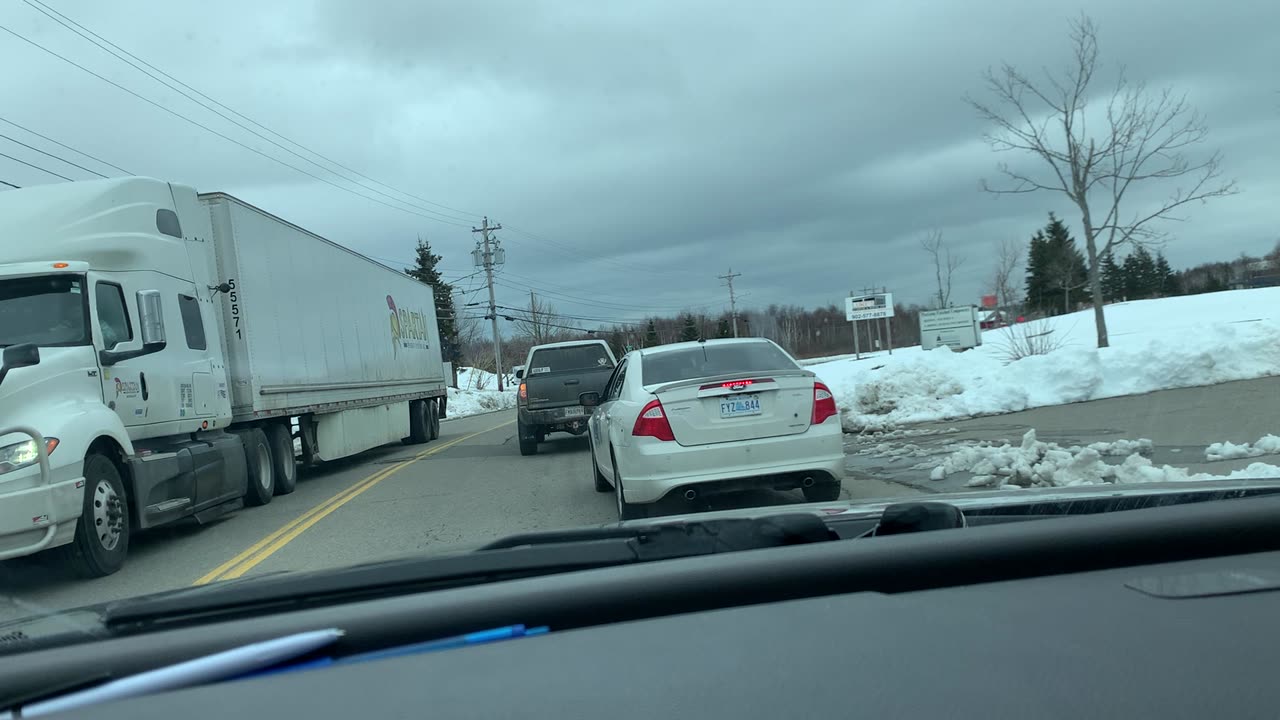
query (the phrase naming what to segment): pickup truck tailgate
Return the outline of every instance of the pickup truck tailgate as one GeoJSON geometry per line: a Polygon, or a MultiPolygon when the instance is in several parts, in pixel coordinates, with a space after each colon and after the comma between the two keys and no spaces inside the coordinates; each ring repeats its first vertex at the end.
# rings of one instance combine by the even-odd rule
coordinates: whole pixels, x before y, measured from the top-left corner
{"type": "Polygon", "coordinates": [[[613,371],[613,367],[600,367],[587,370],[578,370],[530,375],[525,378],[527,397],[527,408],[537,410],[579,404],[579,394],[586,392],[601,392],[613,371]]]}

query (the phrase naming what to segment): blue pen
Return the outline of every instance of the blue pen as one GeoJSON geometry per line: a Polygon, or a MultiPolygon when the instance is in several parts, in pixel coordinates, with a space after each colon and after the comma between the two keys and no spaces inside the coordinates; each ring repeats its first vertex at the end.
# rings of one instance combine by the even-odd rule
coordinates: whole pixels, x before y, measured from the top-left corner
{"type": "Polygon", "coordinates": [[[520,624],[467,634],[353,655],[340,658],[324,657],[247,674],[238,679],[243,679],[330,666],[369,661],[420,653],[430,652],[490,643],[504,640],[540,635],[549,632],[547,625],[530,628],[520,624]]]}

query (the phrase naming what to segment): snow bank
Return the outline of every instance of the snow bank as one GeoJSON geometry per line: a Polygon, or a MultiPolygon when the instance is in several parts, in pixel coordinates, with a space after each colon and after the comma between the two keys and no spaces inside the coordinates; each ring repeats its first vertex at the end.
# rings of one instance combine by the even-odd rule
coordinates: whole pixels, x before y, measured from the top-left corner
{"type": "Polygon", "coordinates": [[[941,481],[951,473],[968,472],[974,476],[965,484],[969,487],[1047,487],[1089,484],[1200,481],[1225,479],[1280,478],[1280,467],[1261,463],[1254,463],[1243,469],[1219,476],[1206,473],[1193,474],[1185,469],[1165,465],[1157,467],[1139,453],[1130,454],[1118,465],[1105,462],[1101,457],[1123,447],[1119,444],[1096,443],[1087,447],[1063,447],[1037,440],[1035,430],[1029,430],[1024,436],[1020,445],[980,445],[961,448],[949,456],[931,472],[930,480],[941,481]]]}
{"type": "Polygon", "coordinates": [[[448,418],[464,417],[498,410],[514,408],[517,400],[515,392],[508,390],[499,393],[496,389],[490,390],[462,389],[448,388],[448,418]]]}
{"type": "Polygon", "coordinates": [[[1206,458],[1211,461],[1240,458],[1255,457],[1268,454],[1280,454],[1280,436],[1268,434],[1254,443],[1235,444],[1230,442],[1220,442],[1212,444],[1205,449],[1206,458]]]}
{"type": "Polygon", "coordinates": [[[846,359],[817,364],[810,368],[834,391],[847,432],[891,428],[902,423],[926,422],[1019,411],[1029,408],[1277,375],[1280,369],[1280,287],[1113,304],[1106,307],[1112,348],[1096,349],[1091,309],[1042,322],[1064,346],[1052,352],[1008,362],[1001,348],[1004,330],[985,331],[983,347],[960,353],[941,348],[926,352],[915,346],[864,361],[846,359]]]}

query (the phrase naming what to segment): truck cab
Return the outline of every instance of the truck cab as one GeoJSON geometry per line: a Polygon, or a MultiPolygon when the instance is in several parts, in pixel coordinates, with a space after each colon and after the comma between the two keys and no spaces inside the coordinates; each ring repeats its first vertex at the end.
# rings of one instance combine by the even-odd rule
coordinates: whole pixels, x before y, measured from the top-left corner
{"type": "Polygon", "coordinates": [[[193,189],[147,178],[127,178],[44,186],[0,193],[0,221],[6,234],[0,248],[0,430],[0,560],[57,548],[82,575],[107,575],[122,564],[131,531],[194,515],[203,520],[237,506],[245,492],[245,454],[238,439],[222,431],[231,421],[224,343],[215,318],[214,296],[235,290],[217,279],[209,216],[193,189]]]}

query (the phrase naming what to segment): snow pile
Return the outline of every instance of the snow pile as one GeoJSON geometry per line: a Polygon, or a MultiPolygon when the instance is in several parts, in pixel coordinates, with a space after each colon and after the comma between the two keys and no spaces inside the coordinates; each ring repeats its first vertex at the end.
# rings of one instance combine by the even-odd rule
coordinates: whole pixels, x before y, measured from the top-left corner
{"type": "Polygon", "coordinates": [[[1280,454],[1280,436],[1268,434],[1254,443],[1235,444],[1230,442],[1221,442],[1213,443],[1205,449],[1206,459],[1210,461],[1254,457],[1270,454],[1280,454]]]}
{"type": "Polygon", "coordinates": [[[497,374],[473,367],[460,367],[457,371],[457,385],[459,389],[486,390],[497,390],[497,374]]]}
{"type": "Polygon", "coordinates": [[[1280,288],[1263,288],[1108,305],[1107,312],[1112,348],[1096,349],[1091,309],[1041,322],[1061,338],[1064,346],[1052,352],[1008,362],[1000,348],[1002,330],[985,331],[983,346],[960,354],[943,348],[923,352],[918,346],[877,357],[874,362],[845,359],[812,365],[811,369],[834,391],[846,432],[891,429],[902,423],[926,422],[1019,411],[1030,408],[1185,387],[1280,375],[1280,288]]]}
{"type": "Polygon", "coordinates": [[[1129,455],[1118,465],[1105,462],[1098,445],[1104,446],[1101,450],[1115,450],[1116,444],[1096,444],[1086,447],[1062,447],[1056,444],[1039,441],[1034,430],[1028,430],[1018,447],[1007,444],[996,446],[985,444],[961,448],[949,456],[930,473],[931,480],[939,481],[954,473],[967,472],[973,476],[965,485],[969,487],[1050,487],[1088,484],[1198,481],[1225,479],[1280,478],[1280,467],[1258,463],[1222,476],[1204,473],[1193,474],[1185,469],[1165,465],[1157,467],[1148,459],[1137,453],[1129,455]]]}
{"type": "Polygon", "coordinates": [[[457,418],[499,410],[514,408],[517,402],[516,393],[510,390],[499,392],[495,389],[490,390],[462,389],[448,388],[448,398],[447,413],[449,418],[457,418]]]}

